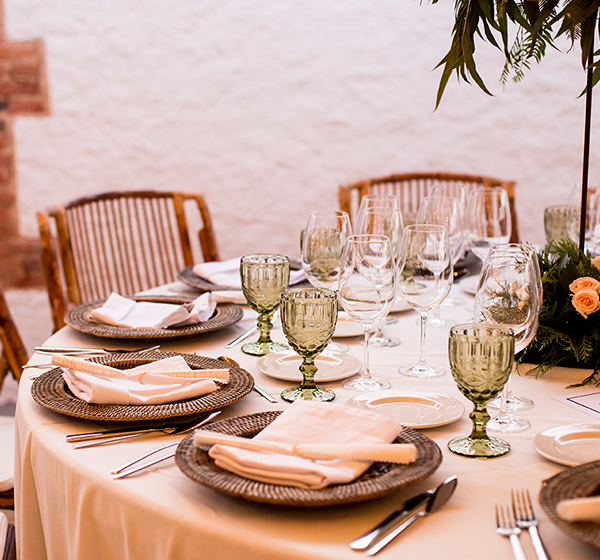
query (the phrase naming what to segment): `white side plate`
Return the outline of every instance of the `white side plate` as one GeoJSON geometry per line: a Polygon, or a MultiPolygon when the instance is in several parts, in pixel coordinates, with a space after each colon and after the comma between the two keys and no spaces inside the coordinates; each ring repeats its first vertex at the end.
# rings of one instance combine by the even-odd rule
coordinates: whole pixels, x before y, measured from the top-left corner
{"type": "Polygon", "coordinates": [[[400,425],[412,428],[429,428],[448,424],[457,420],[464,414],[465,408],[462,403],[451,397],[442,394],[426,392],[398,391],[386,391],[374,393],[358,395],[346,402],[347,406],[364,409],[383,414],[391,418],[400,425]]]}
{"type": "Polygon", "coordinates": [[[539,454],[547,459],[563,465],[574,466],[593,461],[600,460],[600,424],[570,424],[551,428],[538,433],[534,439],[534,447],[539,454]]]}
{"type": "MultiPolygon", "coordinates": [[[[326,382],[340,380],[351,376],[357,373],[362,365],[361,361],[353,356],[341,353],[330,352],[316,356],[315,363],[318,369],[315,378],[315,382],[326,382]]],[[[264,374],[277,379],[293,381],[302,381],[302,376],[299,370],[302,360],[300,356],[292,352],[281,352],[277,353],[272,353],[260,358],[257,362],[257,368],[264,374]]]]}

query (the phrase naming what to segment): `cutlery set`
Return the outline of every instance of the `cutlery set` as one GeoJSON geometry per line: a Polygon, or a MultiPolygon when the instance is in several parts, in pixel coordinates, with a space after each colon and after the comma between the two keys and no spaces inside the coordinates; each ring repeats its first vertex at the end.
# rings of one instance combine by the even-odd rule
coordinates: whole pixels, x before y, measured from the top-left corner
{"type": "Polygon", "coordinates": [[[523,529],[529,532],[536,555],[538,560],[551,560],[543,544],[537,528],[538,522],[534,512],[530,495],[528,490],[517,490],[511,491],[512,499],[512,509],[507,506],[502,506],[496,505],[496,525],[498,534],[509,538],[512,547],[515,560],[527,560],[520,541],[520,534],[523,529]]]}

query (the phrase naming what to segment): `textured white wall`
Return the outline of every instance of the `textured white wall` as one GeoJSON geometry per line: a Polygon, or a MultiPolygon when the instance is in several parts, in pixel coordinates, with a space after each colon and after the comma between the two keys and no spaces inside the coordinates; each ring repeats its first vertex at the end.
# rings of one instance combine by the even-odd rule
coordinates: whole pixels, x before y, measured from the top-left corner
{"type": "MultiPolygon", "coordinates": [[[[21,229],[24,235],[36,236],[35,212],[43,207],[99,191],[142,188],[199,191],[207,195],[223,258],[254,251],[275,251],[297,255],[298,234],[311,210],[337,206],[337,184],[394,172],[433,170],[485,174],[517,181],[521,236],[538,243],[543,241],[542,215],[544,206],[565,201],[573,184],[581,179],[584,99],[576,99],[585,81],[578,52],[552,53],[519,84],[499,85],[502,58],[487,44],[478,49],[479,68],[496,97],[489,98],[476,87],[451,80],[440,110],[433,111],[440,72],[432,70],[448,49],[453,20],[452,1],[431,5],[412,0],[180,0],[171,3],[164,0],[5,0],[6,34],[11,41],[41,37],[45,42],[52,115],[47,118],[17,118],[15,129],[21,229]]],[[[592,158],[593,177],[600,173],[597,143],[592,158]]]]}

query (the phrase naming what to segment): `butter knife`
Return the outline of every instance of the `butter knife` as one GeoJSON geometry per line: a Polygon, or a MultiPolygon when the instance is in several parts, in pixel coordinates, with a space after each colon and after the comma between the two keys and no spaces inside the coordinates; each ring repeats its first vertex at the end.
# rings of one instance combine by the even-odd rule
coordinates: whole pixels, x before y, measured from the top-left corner
{"type": "Polygon", "coordinates": [[[435,490],[429,499],[409,511],[409,516],[401,518],[399,525],[394,528],[369,548],[365,551],[368,556],[373,556],[379,552],[416,520],[423,516],[429,515],[441,509],[449,499],[455,490],[457,482],[457,478],[454,474],[439,485],[435,490]]]}

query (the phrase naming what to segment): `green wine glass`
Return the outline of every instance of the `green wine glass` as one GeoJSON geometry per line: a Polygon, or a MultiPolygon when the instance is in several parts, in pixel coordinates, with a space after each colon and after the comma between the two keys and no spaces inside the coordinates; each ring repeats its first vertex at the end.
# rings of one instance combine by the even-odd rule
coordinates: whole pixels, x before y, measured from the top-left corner
{"type": "Polygon", "coordinates": [[[256,356],[263,356],[269,353],[290,350],[287,345],[274,342],[271,338],[272,320],[272,315],[279,307],[283,290],[289,286],[290,261],[287,256],[275,254],[253,254],[242,256],[240,264],[240,273],[243,293],[250,307],[259,314],[257,324],[260,334],[257,341],[243,345],[241,349],[244,353],[256,356]]]}
{"type": "Polygon", "coordinates": [[[486,323],[459,324],[451,328],[449,338],[449,359],[453,377],[460,391],[475,405],[470,415],[473,425],[471,435],[452,439],[448,444],[450,451],[462,456],[477,458],[488,458],[497,457],[507,454],[510,450],[509,444],[497,438],[489,437],[486,431],[486,425],[490,418],[486,406],[488,402],[499,394],[508,380],[514,360],[514,334],[510,328],[486,323]]]}
{"type": "Polygon", "coordinates": [[[315,359],[327,346],[335,330],[338,310],[337,295],[334,291],[324,288],[291,288],[284,291],[281,298],[281,318],[283,331],[291,347],[301,356],[303,361],[299,368],[302,375],[302,382],[300,386],[286,389],[280,394],[286,402],[293,402],[299,399],[321,401],[330,401],[335,398],[335,394],[332,390],[317,386],[314,380],[317,369],[315,359]]]}

